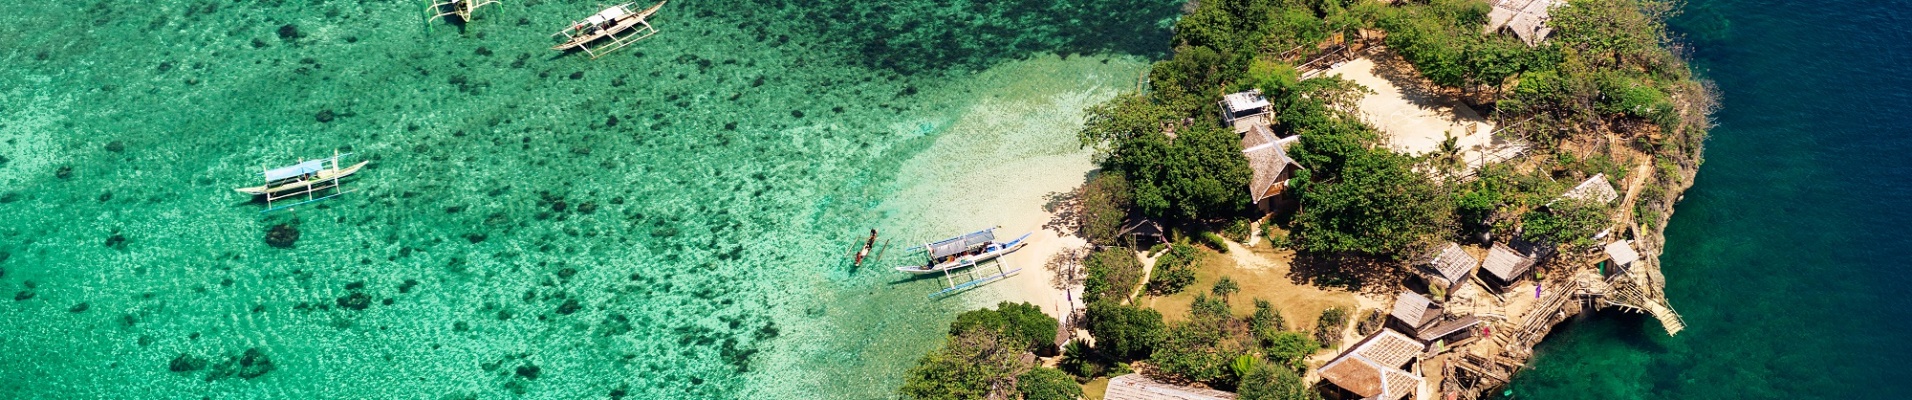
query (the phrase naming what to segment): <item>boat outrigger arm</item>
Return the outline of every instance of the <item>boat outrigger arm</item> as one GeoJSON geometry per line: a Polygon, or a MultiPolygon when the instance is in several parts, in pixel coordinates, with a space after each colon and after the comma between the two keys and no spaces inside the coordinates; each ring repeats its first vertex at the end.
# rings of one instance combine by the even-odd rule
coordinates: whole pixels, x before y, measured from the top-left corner
{"type": "Polygon", "coordinates": [[[259,186],[236,188],[238,192],[266,198],[267,208],[260,213],[267,213],[325,200],[353,191],[340,188],[341,179],[356,173],[370,162],[362,161],[348,167],[341,167],[340,159],[353,154],[335,152],[334,156],[324,159],[302,161],[295,165],[273,169],[262,169],[262,174],[265,184],[259,186]],[[304,194],[307,198],[290,204],[274,204],[273,202],[293,197],[304,194]],[[323,196],[317,194],[329,189],[330,193],[323,196]],[[326,161],[330,161],[331,167],[326,169],[326,161]]]}
{"type": "Polygon", "coordinates": [[[554,46],[552,50],[565,51],[576,49],[583,50],[594,59],[654,35],[658,32],[646,19],[660,10],[667,0],[640,11],[633,12],[629,7],[632,3],[626,3],[607,8],[581,21],[575,21],[568,27],[552,36],[563,36],[567,41],[554,46]],[[608,38],[608,42],[594,47],[590,44],[608,38]]]}
{"type": "Polygon", "coordinates": [[[461,21],[467,22],[472,20],[472,15],[475,10],[485,5],[496,4],[498,0],[448,0],[440,1],[432,0],[437,2],[432,3],[426,8],[426,12],[434,14],[427,18],[426,22],[455,15],[459,17],[461,21]]]}

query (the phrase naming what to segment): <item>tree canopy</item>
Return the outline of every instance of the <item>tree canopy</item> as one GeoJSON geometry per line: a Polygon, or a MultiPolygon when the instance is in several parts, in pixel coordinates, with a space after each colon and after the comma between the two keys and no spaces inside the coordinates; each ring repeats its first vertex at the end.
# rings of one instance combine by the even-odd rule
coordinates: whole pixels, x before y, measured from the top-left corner
{"type": "Polygon", "coordinates": [[[1001,302],[996,309],[978,309],[959,314],[954,322],[950,324],[949,330],[951,335],[958,335],[965,331],[983,329],[1001,332],[1012,340],[1027,344],[1031,351],[1041,347],[1050,346],[1057,334],[1058,326],[1057,320],[1042,312],[1040,308],[1026,302],[1022,303],[1001,302]]]}
{"type": "Polygon", "coordinates": [[[1027,344],[1001,332],[989,329],[971,329],[949,337],[944,346],[925,355],[905,375],[905,382],[898,393],[912,398],[930,400],[963,400],[989,397],[993,394],[1010,393],[1016,377],[1027,369],[1020,361],[1027,344]]]}
{"type": "Polygon", "coordinates": [[[1105,354],[1123,360],[1147,359],[1164,337],[1166,330],[1160,313],[1152,309],[1120,304],[1104,301],[1090,303],[1086,313],[1089,333],[1096,339],[1096,347],[1105,354]]]}

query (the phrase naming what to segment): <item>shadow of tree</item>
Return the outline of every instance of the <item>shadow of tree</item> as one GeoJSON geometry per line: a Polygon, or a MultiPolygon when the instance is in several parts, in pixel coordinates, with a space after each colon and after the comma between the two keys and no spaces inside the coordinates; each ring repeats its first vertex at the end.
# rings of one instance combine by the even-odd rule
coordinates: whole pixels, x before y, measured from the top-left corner
{"type": "Polygon", "coordinates": [[[1373,72],[1377,76],[1387,80],[1399,88],[1404,98],[1414,105],[1441,111],[1444,117],[1452,118],[1452,107],[1458,103],[1453,90],[1439,86],[1424,78],[1411,64],[1393,52],[1381,49],[1369,51],[1364,55],[1373,61],[1375,66],[1373,72]]]}
{"type": "Polygon", "coordinates": [[[1407,266],[1401,262],[1361,255],[1341,254],[1316,254],[1302,253],[1296,255],[1287,277],[1296,283],[1338,288],[1370,294],[1385,294],[1394,290],[1397,283],[1409,281],[1410,273],[1407,266]]]}

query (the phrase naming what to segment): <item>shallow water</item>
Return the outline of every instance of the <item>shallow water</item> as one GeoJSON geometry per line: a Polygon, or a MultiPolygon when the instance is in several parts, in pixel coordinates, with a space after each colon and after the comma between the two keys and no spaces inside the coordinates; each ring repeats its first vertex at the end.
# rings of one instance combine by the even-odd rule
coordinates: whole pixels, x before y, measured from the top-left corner
{"type": "Polygon", "coordinates": [[[674,1],[654,20],[663,34],[598,60],[548,51],[546,33],[594,10],[590,4],[525,1],[487,7],[471,24],[421,23],[423,5],[409,2],[166,1],[131,6],[73,1],[0,5],[0,83],[0,126],[0,295],[0,348],[4,398],[160,398],[193,395],[248,398],[579,398],[882,397],[889,393],[910,361],[933,346],[952,311],[990,298],[992,289],[950,301],[922,301],[934,282],[903,280],[876,267],[849,269],[842,258],[869,226],[912,239],[994,223],[987,204],[955,207],[938,191],[954,182],[984,192],[1008,182],[922,168],[986,163],[999,170],[1078,152],[1071,136],[1082,107],[1131,87],[1145,60],[1158,55],[1177,2],[1111,1],[1034,8],[917,2],[827,4],[674,1]],[[229,188],[253,184],[258,169],[328,155],[338,148],[372,164],[346,185],[357,193],[268,216],[229,188]],[[264,242],[269,226],[296,226],[300,237],[290,249],[264,242]]]}
{"type": "Polygon", "coordinates": [[[1539,347],[1531,368],[1512,383],[1516,398],[1551,399],[1677,398],[1689,399],[1912,398],[1912,372],[1904,368],[1910,315],[1902,291],[1912,283],[1903,255],[1912,246],[1904,227],[1912,224],[1912,192],[1904,184],[1912,181],[1912,143],[1906,127],[1912,124],[1912,82],[1903,71],[1912,61],[1912,35],[1904,2],[1717,1],[1690,1],[1672,26],[1695,47],[1696,66],[1719,85],[1723,103],[1696,186],[1688,192],[1667,230],[1667,253],[1662,256],[1670,303],[1683,314],[1689,329],[1668,339],[1656,321],[1631,315],[1607,314],[1568,323],[1539,347]]]}

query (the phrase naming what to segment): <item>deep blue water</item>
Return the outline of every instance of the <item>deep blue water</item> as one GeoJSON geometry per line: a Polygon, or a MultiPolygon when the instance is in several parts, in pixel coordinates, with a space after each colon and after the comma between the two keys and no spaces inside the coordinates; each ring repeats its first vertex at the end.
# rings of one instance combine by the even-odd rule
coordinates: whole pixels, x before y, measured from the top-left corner
{"type": "Polygon", "coordinates": [[[1651,319],[1608,313],[1573,321],[1542,345],[1533,366],[1511,384],[1518,398],[1547,399],[1684,398],[1912,398],[1912,372],[1902,361],[1912,353],[1912,310],[1902,294],[1912,283],[1906,260],[1912,241],[1903,231],[1912,223],[1912,136],[1912,78],[1905,73],[1912,62],[1912,3],[1877,1],[1806,2],[1701,0],[1690,2],[1671,26],[1692,47],[1696,69],[1718,84],[1723,103],[1696,186],[1687,192],[1667,230],[1667,253],[1662,255],[1670,301],[1685,317],[1690,329],[1669,339],[1651,319]]]}

